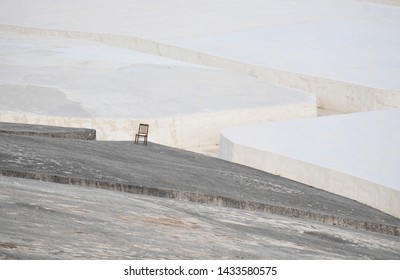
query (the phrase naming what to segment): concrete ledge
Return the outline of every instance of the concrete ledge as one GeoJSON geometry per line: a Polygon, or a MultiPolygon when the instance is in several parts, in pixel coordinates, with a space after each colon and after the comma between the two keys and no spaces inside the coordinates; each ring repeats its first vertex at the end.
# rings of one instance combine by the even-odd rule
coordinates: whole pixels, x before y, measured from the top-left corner
{"type": "Polygon", "coordinates": [[[282,206],[266,204],[220,196],[216,196],[198,193],[194,193],[175,190],[158,188],[132,185],[115,182],[108,182],[90,179],[60,176],[58,175],[8,170],[0,170],[0,175],[5,176],[38,180],[48,182],[82,186],[130,193],[165,198],[176,199],[180,201],[184,201],[207,204],[238,209],[263,212],[290,217],[307,219],[324,223],[348,228],[365,230],[373,232],[396,236],[400,236],[400,226],[388,225],[366,221],[352,219],[329,215],[282,206]]]}
{"type": "Polygon", "coordinates": [[[373,3],[387,5],[400,6],[400,0],[362,0],[360,1],[373,3]]]}
{"type": "Polygon", "coordinates": [[[92,129],[82,128],[77,128],[54,126],[44,125],[40,125],[22,124],[12,123],[0,122],[0,134],[7,134],[29,136],[43,137],[58,138],[75,139],[84,140],[96,140],[96,130],[92,129]]]}
{"type": "Polygon", "coordinates": [[[316,115],[315,101],[311,100],[308,102],[258,108],[252,108],[232,110],[226,110],[204,113],[171,117],[149,118],[134,118],[130,119],[124,118],[91,118],[65,117],[9,112],[0,112],[0,121],[14,123],[27,123],[39,125],[49,125],[81,128],[88,127],[96,131],[97,140],[117,140],[132,141],[140,123],[146,123],[150,124],[149,140],[156,143],[169,146],[183,148],[189,148],[203,146],[215,145],[219,144],[219,136],[222,129],[229,126],[264,121],[271,121],[311,117],[316,115]]]}

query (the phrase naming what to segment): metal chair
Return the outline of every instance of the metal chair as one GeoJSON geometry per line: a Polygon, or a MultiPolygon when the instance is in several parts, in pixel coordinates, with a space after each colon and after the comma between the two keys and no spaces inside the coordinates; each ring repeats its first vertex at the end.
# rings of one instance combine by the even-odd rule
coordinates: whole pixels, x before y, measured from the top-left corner
{"type": "Polygon", "coordinates": [[[138,132],[135,136],[135,143],[138,144],[139,144],[139,141],[140,137],[143,137],[143,141],[144,145],[147,145],[147,140],[148,136],[149,126],[148,124],[140,124],[139,127],[138,132]]]}

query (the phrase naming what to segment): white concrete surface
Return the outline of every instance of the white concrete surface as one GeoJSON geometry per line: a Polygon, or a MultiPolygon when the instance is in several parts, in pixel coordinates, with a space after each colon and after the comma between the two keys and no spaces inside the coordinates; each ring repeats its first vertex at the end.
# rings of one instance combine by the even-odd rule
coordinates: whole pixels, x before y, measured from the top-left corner
{"type": "Polygon", "coordinates": [[[400,109],[393,109],[370,112],[325,117],[232,127],[223,130],[221,136],[220,157],[282,176],[359,201],[400,218],[400,109]]]}
{"type": "Polygon", "coordinates": [[[264,80],[313,92],[319,97],[319,106],[327,109],[345,112],[363,111],[396,107],[400,107],[400,86],[398,77],[400,73],[400,60],[398,53],[400,46],[400,10],[398,6],[372,3],[368,1],[346,0],[331,0],[327,1],[311,0],[294,1],[270,0],[228,1],[224,0],[188,1],[172,0],[167,2],[160,0],[143,2],[138,0],[111,0],[61,1],[41,0],[27,3],[21,0],[3,0],[0,15],[1,28],[8,29],[13,26],[33,27],[39,30],[18,29],[22,32],[43,32],[51,30],[53,36],[77,37],[130,47],[174,58],[226,69],[255,76],[264,80]]]}
{"type": "Polygon", "coordinates": [[[140,122],[150,123],[150,141],[183,148],[218,144],[220,129],[230,125],[272,120],[316,116],[316,101],[312,94],[293,89],[276,86],[254,78],[213,68],[205,67],[125,49],[92,42],[59,38],[29,37],[19,34],[2,32],[0,39],[0,121],[21,122],[97,128],[99,140],[132,140],[134,131],[140,122]]]}

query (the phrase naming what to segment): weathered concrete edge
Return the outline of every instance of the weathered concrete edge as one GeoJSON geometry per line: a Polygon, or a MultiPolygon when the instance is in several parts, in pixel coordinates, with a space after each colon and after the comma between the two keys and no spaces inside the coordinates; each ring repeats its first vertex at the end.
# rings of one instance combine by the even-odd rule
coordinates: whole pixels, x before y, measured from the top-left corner
{"type": "Polygon", "coordinates": [[[68,139],[81,140],[96,140],[96,135],[95,130],[92,130],[88,132],[87,131],[83,132],[35,132],[23,131],[19,132],[11,131],[0,130],[0,134],[6,134],[13,135],[26,136],[39,137],[60,138],[68,139]]]}
{"type": "Polygon", "coordinates": [[[360,0],[363,2],[369,2],[374,4],[389,5],[396,6],[400,6],[400,0],[360,0]]]}
{"type": "Polygon", "coordinates": [[[42,125],[44,131],[35,131],[33,128],[37,126],[36,124],[24,123],[16,123],[4,122],[0,121],[0,126],[4,126],[0,130],[0,134],[16,135],[25,136],[43,137],[56,138],[73,139],[80,140],[96,140],[97,133],[95,129],[89,128],[80,128],[59,126],[47,125],[42,125]],[[20,127],[16,129],[12,127],[15,125],[20,127]],[[7,126],[11,126],[8,130],[7,126]]]}
{"type": "Polygon", "coordinates": [[[253,122],[282,120],[313,117],[317,116],[315,100],[310,100],[297,103],[296,104],[286,105],[236,109],[228,109],[220,111],[200,112],[184,115],[177,116],[151,117],[114,118],[106,117],[84,117],[39,115],[33,113],[0,111],[0,123],[5,123],[58,126],[80,129],[92,129],[96,130],[96,140],[107,141],[133,141],[137,129],[140,123],[146,123],[150,125],[151,130],[150,137],[152,142],[172,147],[176,147],[185,149],[201,146],[209,146],[219,144],[220,130],[226,127],[237,125],[242,125],[253,122]],[[249,119],[249,112],[253,117],[249,119]],[[187,129],[189,122],[191,129],[187,129]]]}
{"type": "Polygon", "coordinates": [[[337,226],[359,230],[360,229],[372,232],[396,236],[400,236],[400,227],[393,225],[389,225],[328,215],[307,211],[285,206],[272,205],[263,203],[235,199],[227,197],[174,190],[143,186],[139,186],[115,182],[110,182],[93,179],[75,178],[51,174],[39,173],[11,170],[0,170],[0,176],[15,177],[20,178],[37,180],[47,182],[81,186],[144,195],[178,200],[212,205],[231,208],[268,213],[289,217],[306,219],[337,226]]]}

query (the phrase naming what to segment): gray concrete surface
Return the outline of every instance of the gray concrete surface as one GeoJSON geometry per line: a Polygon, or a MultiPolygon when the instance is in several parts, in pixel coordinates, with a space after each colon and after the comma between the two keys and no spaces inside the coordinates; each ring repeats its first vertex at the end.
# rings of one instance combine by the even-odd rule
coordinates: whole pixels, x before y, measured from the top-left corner
{"type": "Polygon", "coordinates": [[[0,133],[0,214],[0,258],[11,259],[127,259],[132,258],[147,259],[208,259],[212,258],[233,259],[260,259],[264,258],[287,259],[400,259],[400,220],[363,204],[267,173],[236,164],[194,153],[151,143],[147,146],[137,145],[132,142],[108,142],[25,136],[0,133]]]}
{"type": "Polygon", "coordinates": [[[168,199],[95,189],[29,180],[18,178],[0,177],[0,259],[400,259],[400,244],[398,237],[338,227],[303,219],[290,218],[273,214],[214,206],[168,199]]]}
{"type": "Polygon", "coordinates": [[[391,225],[395,227],[393,234],[399,234],[399,220],[389,215],[351,200],[289,180],[243,166],[198,154],[151,143],[147,146],[137,145],[132,142],[88,141],[57,139],[6,135],[0,135],[0,169],[2,175],[30,178],[62,183],[84,185],[165,197],[225,205],[236,208],[258,209],[278,212],[282,211],[284,215],[302,216],[332,223],[346,223],[352,227],[352,221],[364,221],[379,224],[378,230],[383,229],[382,225],[391,225]]]}

